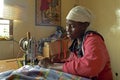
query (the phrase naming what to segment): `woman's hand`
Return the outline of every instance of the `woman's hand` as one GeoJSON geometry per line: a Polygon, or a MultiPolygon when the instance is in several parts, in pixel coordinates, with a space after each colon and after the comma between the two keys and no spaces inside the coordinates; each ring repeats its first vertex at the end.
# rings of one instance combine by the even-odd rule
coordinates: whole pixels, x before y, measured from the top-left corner
{"type": "Polygon", "coordinates": [[[54,64],[49,66],[48,68],[51,69],[62,71],[62,68],[64,63],[54,63],[54,64]]]}
{"type": "Polygon", "coordinates": [[[40,60],[38,64],[40,67],[48,68],[50,65],[53,65],[53,61],[52,63],[50,58],[44,58],[40,60]]]}
{"type": "Polygon", "coordinates": [[[38,64],[40,67],[52,69],[62,71],[62,69],[63,63],[53,63],[50,58],[42,58],[39,62],[38,64]]]}

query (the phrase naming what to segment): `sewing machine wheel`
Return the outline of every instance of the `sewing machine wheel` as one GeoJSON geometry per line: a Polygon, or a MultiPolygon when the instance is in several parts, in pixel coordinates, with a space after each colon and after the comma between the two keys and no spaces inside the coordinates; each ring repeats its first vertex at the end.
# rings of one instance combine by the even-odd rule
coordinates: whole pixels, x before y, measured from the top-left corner
{"type": "Polygon", "coordinates": [[[21,38],[19,42],[20,48],[21,50],[25,52],[26,50],[27,52],[28,42],[26,36],[25,38],[21,38]]]}

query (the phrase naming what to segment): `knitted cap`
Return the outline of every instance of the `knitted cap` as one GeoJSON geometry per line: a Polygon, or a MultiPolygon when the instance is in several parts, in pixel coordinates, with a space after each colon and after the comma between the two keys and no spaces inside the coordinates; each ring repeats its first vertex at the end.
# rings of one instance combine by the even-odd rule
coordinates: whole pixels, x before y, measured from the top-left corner
{"type": "Polygon", "coordinates": [[[92,16],[90,10],[89,12],[86,8],[79,6],[75,6],[77,7],[72,8],[69,12],[66,18],[66,19],[75,21],[80,22],[91,22],[92,16]]]}

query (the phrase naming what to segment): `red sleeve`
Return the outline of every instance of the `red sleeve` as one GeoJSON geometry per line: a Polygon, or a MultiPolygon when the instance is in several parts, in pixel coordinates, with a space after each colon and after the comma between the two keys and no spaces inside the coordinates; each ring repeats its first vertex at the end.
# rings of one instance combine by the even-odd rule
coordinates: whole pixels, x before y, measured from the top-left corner
{"type": "Polygon", "coordinates": [[[106,54],[107,53],[108,55],[108,53],[103,40],[102,41],[101,37],[95,34],[90,34],[88,35],[87,35],[84,41],[83,46],[84,52],[84,56],[82,58],[78,58],[76,55],[76,59],[74,56],[74,59],[72,61],[66,62],[63,66],[63,71],[69,73],[82,76],[87,77],[93,77],[98,75],[104,67],[106,63],[106,61],[108,57],[106,54]]]}

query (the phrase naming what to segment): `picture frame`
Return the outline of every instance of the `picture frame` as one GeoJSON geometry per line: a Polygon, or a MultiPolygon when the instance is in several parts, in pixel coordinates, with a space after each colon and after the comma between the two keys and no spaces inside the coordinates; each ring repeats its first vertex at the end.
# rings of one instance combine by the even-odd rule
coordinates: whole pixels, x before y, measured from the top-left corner
{"type": "Polygon", "coordinates": [[[61,0],[35,0],[35,25],[38,26],[60,26],[61,24],[61,0]]]}

